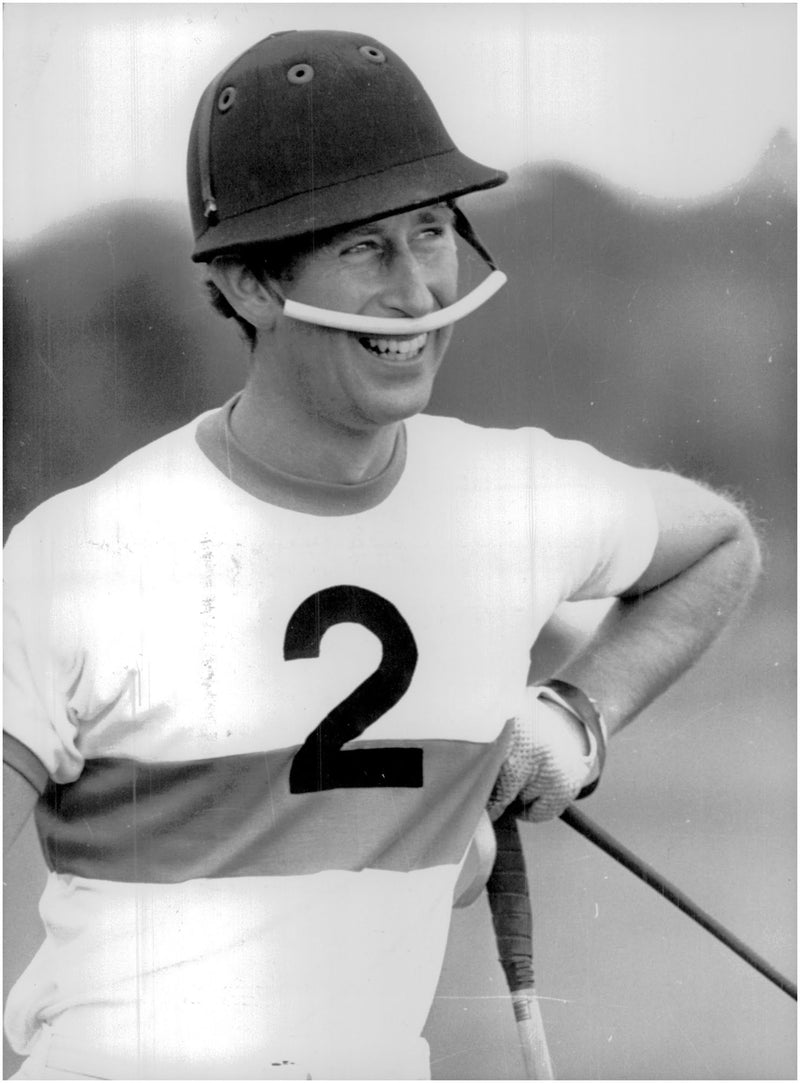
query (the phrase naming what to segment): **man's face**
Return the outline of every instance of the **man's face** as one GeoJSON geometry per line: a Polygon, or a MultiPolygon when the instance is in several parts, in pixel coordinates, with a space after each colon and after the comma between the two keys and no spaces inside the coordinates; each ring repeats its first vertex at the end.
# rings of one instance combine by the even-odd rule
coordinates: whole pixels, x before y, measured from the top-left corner
{"type": "MultiPolygon", "coordinates": [[[[420,335],[370,336],[304,324],[281,315],[272,337],[267,362],[287,405],[338,425],[363,430],[389,424],[416,414],[426,406],[451,333],[450,327],[420,335]]],[[[321,308],[378,317],[416,318],[450,305],[456,298],[458,262],[451,210],[443,205],[400,214],[343,232],[296,263],[280,286],[287,298],[321,308]]]]}

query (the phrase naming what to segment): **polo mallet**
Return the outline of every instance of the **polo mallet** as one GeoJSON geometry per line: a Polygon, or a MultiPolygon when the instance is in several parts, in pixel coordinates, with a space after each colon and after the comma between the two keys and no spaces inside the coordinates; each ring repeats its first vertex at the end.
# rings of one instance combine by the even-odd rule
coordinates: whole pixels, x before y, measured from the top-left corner
{"type": "MultiPolygon", "coordinates": [[[[527,1079],[554,1079],[541,1015],[534,987],[532,936],[532,915],[525,861],[516,818],[511,805],[494,824],[497,841],[497,858],[487,889],[500,959],[510,989],[527,1079]]],[[[561,816],[562,821],[600,848],[732,950],[737,955],[793,999],[797,1001],[797,986],[648,864],[639,858],[583,813],[571,805],[561,816]]]]}
{"type": "Polygon", "coordinates": [[[512,805],[493,823],[498,848],[493,870],[486,886],[500,959],[511,995],[522,1055],[527,1079],[555,1079],[534,982],[532,934],[532,912],[526,866],[515,813],[512,805]]]}

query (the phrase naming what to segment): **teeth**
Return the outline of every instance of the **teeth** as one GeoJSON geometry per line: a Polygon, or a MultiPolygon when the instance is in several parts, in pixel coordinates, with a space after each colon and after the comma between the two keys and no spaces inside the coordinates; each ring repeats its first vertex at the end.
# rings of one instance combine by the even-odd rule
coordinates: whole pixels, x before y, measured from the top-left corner
{"type": "Polygon", "coordinates": [[[369,349],[382,355],[390,355],[397,358],[407,359],[419,353],[424,347],[428,337],[426,333],[410,338],[380,338],[372,337],[361,340],[369,349]]]}

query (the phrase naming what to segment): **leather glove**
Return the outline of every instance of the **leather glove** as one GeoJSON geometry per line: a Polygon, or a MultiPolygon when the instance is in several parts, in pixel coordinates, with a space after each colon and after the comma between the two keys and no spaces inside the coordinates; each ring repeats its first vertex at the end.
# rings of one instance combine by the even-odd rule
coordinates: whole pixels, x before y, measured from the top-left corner
{"type": "Polygon", "coordinates": [[[525,707],[514,719],[509,751],[500,771],[487,807],[491,819],[495,820],[514,799],[519,797],[524,807],[519,818],[539,823],[557,817],[599,773],[599,760],[597,743],[593,735],[572,713],[553,698],[548,690],[532,687],[527,689],[525,707]]]}

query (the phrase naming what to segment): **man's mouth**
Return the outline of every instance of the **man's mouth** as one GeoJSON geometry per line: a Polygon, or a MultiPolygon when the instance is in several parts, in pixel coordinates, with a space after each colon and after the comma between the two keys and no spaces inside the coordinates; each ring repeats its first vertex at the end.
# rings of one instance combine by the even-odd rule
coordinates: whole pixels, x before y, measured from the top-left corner
{"type": "Polygon", "coordinates": [[[386,360],[408,361],[413,360],[421,354],[427,342],[428,334],[424,333],[413,337],[359,337],[359,343],[370,352],[386,360]]]}

